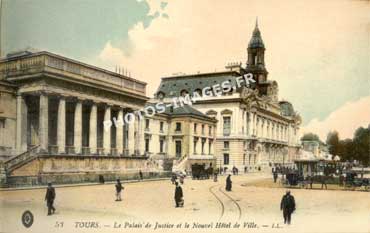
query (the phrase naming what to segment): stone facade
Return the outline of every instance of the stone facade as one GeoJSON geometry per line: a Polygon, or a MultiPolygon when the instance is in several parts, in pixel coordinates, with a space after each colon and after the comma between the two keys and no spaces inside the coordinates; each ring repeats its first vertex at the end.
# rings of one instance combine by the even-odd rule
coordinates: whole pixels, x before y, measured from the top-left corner
{"type": "Polygon", "coordinates": [[[152,117],[147,117],[145,127],[145,149],[151,158],[161,161],[166,159],[173,160],[173,170],[190,171],[192,163],[203,164],[207,167],[216,165],[216,160],[214,148],[215,142],[215,134],[217,121],[199,112],[195,113],[195,109],[193,109],[189,106],[179,107],[188,110],[178,114],[176,109],[169,110],[162,114],[157,114],[152,117]]]}
{"type": "MultiPolygon", "coordinates": [[[[30,53],[26,52],[9,56],[0,61],[0,151],[1,159],[4,163],[5,170],[10,170],[21,163],[24,168],[18,167],[18,171],[7,172],[9,176],[17,176],[29,166],[33,166],[41,155],[55,156],[59,158],[66,156],[82,156],[87,162],[92,157],[100,157],[108,159],[104,164],[109,163],[108,157],[114,157],[122,158],[122,162],[116,161],[122,171],[126,171],[126,157],[135,158],[141,161],[141,157],[145,157],[143,140],[144,136],[143,120],[137,117],[134,124],[118,125],[113,124],[112,127],[104,127],[103,122],[123,117],[127,114],[143,108],[148,99],[145,92],[146,83],[112,72],[95,67],[47,52],[30,53]]],[[[69,172],[62,160],[56,160],[65,171],[69,172]]],[[[84,172],[82,166],[80,171],[84,172]]]]}
{"type": "Polygon", "coordinates": [[[300,145],[298,137],[301,120],[299,115],[295,112],[291,102],[278,100],[278,85],[276,81],[268,80],[268,73],[265,67],[264,56],[265,48],[257,24],[248,47],[248,58],[246,66],[242,68],[241,64],[229,64],[224,71],[220,72],[164,77],[155,96],[156,100],[168,103],[172,102],[174,97],[179,97],[188,92],[192,97],[194,93],[204,94],[205,88],[209,88],[208,94],[203,96],[193,104],[194,108],[206,115],[217,120],[217,125],[215,147],[215,154],[217,158],[217,166],[229,170],[236,166],[240,171],[249,170],[269,170],[274,166],[282,165],[287,166],[293,166],[293,160],[299,155],[300,145]],[[217,96],[212,90],[213,85],[220,85],[225,81],[229,82],[233,88],[227,92],[223,92],[221,96],[217,96]],[[255,82],[248,86],[237,86],[237,78],[248,73],[252,74],[255,82]]]}

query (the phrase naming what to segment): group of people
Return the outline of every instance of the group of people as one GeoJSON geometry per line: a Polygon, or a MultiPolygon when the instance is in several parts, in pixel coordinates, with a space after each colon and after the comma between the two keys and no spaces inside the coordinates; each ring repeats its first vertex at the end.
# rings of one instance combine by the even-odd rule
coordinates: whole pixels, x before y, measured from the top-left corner
{"type": "MultiPolygon", "coordinates": [[[[294,198],[288,190],[283,197],[280,204],[280,208],[283,212],[284,222],[286,224],[290,224],[291,220],[291,215],[295,210],[296,206],[294,198]]],[[[47,202],[48,214],[49,216],[55,213],[54,201],[56,196],[55,188],[53,187],[51,183],[49,183],[46,191],[45,200],[47,202]]],[[[182,188],[179,183],[173,175],[171,179],[175,187],[174,200],[175,198],[175,206],[176,208],[184,206],[184,197],[182,188]]],[[[122,201],[121,193],[124,187],[118,178],[115,185],[116,193],[116,201],[122,201]]],[[[229,174],[226,179],[226,184],[225,189],[228,193],[232,191],[232,185],[231,174],[229,174]]],[[[182,185],[183,183],[183,177],[182,178],[182,185]]],[[[274,177],[275,179],[275,172],[274,177]]]]}

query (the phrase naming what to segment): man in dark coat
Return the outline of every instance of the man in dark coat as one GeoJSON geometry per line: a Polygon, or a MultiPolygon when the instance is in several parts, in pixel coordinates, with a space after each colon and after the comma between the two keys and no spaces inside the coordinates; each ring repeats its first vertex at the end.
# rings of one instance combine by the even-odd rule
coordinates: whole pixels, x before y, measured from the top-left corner
{"type": "Polygon", "coordinates": [[[143,174],[141,170],[140,169],[139,174],[140,180],[143,180],[143,174]]]}
{"type": "Polygon", "coordinates": [[[229,174],[226,180],[226,189],[225,187],[226,191],[231,191],[232,187],[231,175],[229,174]]]}
{"type": "Polygon", "coordinates": [[[122,185],[119,178],[118,180],[117,178],[117,182],[115,186],[116,188],[116,201],[122,201],[121,196],[121,192],[124,187],[122,185]]]}
{"type": "Polygon", "coordinates": [[[286,224],[290,224],[291,222],[291,215],[295,210],[295,200],[293,196],[291,195],[289,189],[283,197],[281,201],[280,209],[283,211],[284,223],[286,224]]]}
{"type": "Polygon", "coordinates": [[[55,213],[55,209],[53,205],[56,196],[55,189],[56,188],[52,187],[52,184],[50,183],[48,183],[48,186],[46,191],[45,200],[47,203],[48,210],[48,214],[46,215],[50,215],[55,213]]]}
{"type": "Polygon", "coordinates": [[[176,208],[181,206],[181,204],[183,201],[183,192],[181,187],[178,182],[175,182],[175,186],[176,184],[174,199],[175,197],[176,208]]]}
{"type": "Polygon", "coordinates": [[[274,183],[276,183],[278,177],[278,173],[275,171],[274,170],[273,175],[274,183]]]}

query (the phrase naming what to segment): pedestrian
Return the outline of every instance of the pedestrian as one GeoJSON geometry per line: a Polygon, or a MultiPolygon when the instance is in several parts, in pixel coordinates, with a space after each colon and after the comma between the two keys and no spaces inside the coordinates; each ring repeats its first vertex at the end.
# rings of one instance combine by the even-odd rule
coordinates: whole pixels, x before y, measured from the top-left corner
{"type": "Polygon", "coordinates": [[[47,203],[48,212],[47,216],[48,215],[54,214],[56,209],[55,210],[54,206],[53,206],[56,195],[54,186],[53,188],[52,185],[52,183],[48,183],[48,186],[46,191],[45,200],[47,203]]]}
{"type": "Polygon", "coordinates": [[[139,170],[139,174],[140,180],[143,180],[143,174],[141,170],[139,170]]]}
{"type": "Polygon", "coordinates": [[[293,196],[291,195],[289,190],[287,190],[281,201],[280,209],[283,211],[284,223],[285,224],[290,224],[291,222],[291,215],[295,210],[295,200],[293,196]]]}
{"type": "Polygon", "coordinates": [[[118,180],[117,178],[117,182],[115,186],[116,188],[116,200],[114,201],[122,201],[121,196],[121,192],[124,188],[121,183],[119,178],[118,180]]]}
{"type": "Polygon", "coordinates": [[[183,192],[182,188],[179,184],[178,182],[175,182],[176,187],[175,189],[175,193],[174,197],[176,205],[176,208],[181,207],[183,207],[184,202],[183,197],[183,192]]]}
{"type": "Polygon", "coordinates": [[[214,182],[217,182],[218,174],[217,170],[214,174],[214,182]]]}
{"type": "Polygon", "coordinates": [[[278,177],[278,173],[275,171],[274,170],[273,175],[274,183],[276,183],[278,177]]]}
{"type": "Polygon", "coordinates": [[[172,184],[175,184],[177,178],[176,174],[172,174],[171,180],[172,184]]]}
{"type": "Polygon", "coordinates": [[[324,187],[324,185],[326,190],[327,188],[326,179],[327,179],[325,175],[324,175],[322,176],[321,177],[321,189],[325,188],[324,187]]]}
{"type": "Polygon", "coordinates": [[[227,191],[231,191],[232,189],[232,187],[231,174],[229,174],[226,180],[226,186],[225,190],[227,191]]]}
{"type": "Polygon", "coordinates": [[[99,182],[100,184],[104,184],[105,182],[104,176],[103,175],[99,175],[99,182]]]}

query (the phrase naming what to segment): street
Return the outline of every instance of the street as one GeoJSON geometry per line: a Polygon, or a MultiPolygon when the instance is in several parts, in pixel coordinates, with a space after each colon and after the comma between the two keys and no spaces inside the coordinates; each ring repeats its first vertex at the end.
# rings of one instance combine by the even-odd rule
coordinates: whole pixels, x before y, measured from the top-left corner
{"type": "Polygon", "coordinates": [[[226,192],[224,188],[226,176],[220,176],[217,183],[212,180],[193,180],[186,178],[183,187],[185,203],[184,208],[175,208],[174,197],[174,187],[169,180],[142,182],[123,184],[125,188],[122,194],[123,202],[115,202],[115,188],[113,184],[56,188],[55,215],[47,216],[47,209],[44,201],[45,189],[6,191],[0,191],[1,211],[1,232],[25,232],[26,228],[22,225],[21,218],[23,211],[30,210],[34,216],[34,224],[26,232],[124,232],[141,231],[147,232],[158,231],[185,232],[191,229],[201,232],[215,231],[220,232],[230,231],[237,232],[369,232],[370,226],[370,196],[368,192],[292,189],[291,191],[296,200],[297,208],[292,217],[292,225],[284,225],[280,205],[281,199],[286,190],[282,188],[270,188],[250,186],[247,184],[264,179],[270,179],[270,175],[252,174],[246,175],[232,176],[233,186],[232,192],[226,192]],[[189,225],[186,230],[185,223],[189,225]],[[180,228],[177,224],[182,224],[180,228]]]}

